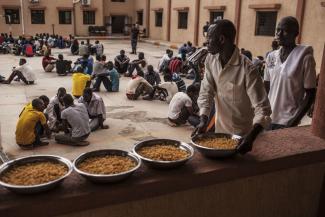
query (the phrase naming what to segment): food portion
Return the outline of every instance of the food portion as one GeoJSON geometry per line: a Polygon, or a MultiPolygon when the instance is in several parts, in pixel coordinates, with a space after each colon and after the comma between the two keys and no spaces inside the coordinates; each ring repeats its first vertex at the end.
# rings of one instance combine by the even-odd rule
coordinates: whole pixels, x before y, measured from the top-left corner
{"type": "Polygon", "coordinates": [[[125,156],[111,155],[107,155],[105,156],[101,156],[89,157],[77,165],[78,169],[84,172],[92,174],[104,174],[102,175],[116,174],[128,171],[132,169],[137,166],[136,162],[129,157],[125,156]]]}
{"type": "Polygon", "coordinates": [[[4,173],[0,178],[1,181],[10,184],[14,185],[29,186],[42,184],[50,182],[58,179],[63,176],[68,172],[68,168],[64,165],[59,163],[47,161],[48,162],[39,162],[27,163],[24,165],[15,166],[4,173]]]}
{"type": "Polygon", "coordinates": [[[186,151],[178,147],[173,145],[163,144],[158,144],[156,145],[143,147],[138,150],[138,153],[142,156],[149,159],[161,161],[174,161],[186,159],[190,154],[186,151]]]}
{"type": "Polygon", "coordinates": [[[231,150],[236,149],[236,148],[238,144],[238,140],[226,138],[201,138],[203,139],[199,139],[197,142],[200,146],[204,146],[204,147],[216,149],[223,150],[231,150]]]}

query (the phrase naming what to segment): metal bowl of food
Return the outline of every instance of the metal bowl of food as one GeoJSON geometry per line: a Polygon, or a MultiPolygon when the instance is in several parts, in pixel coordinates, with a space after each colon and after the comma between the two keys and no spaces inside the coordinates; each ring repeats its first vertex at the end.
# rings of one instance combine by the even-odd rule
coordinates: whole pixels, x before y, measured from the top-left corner
{"type": "Polygon", "coordinates": [[[65,178],[69,176],[73,169],[71,162],[67,159],[58,156],[50,155],[35,155],[4,162],[0,167],[0,185],[12,191],[17,193],[28,194],[37,193],[49,190],[59,185],[65,178]]]}
{"type": "Polygon", "coordinates": [[[165,139],[154,139],[152,140],[148,140],[140,142],[135,145],[133,149],[133,153],[143,160],[143,162],[150,167],[154,168],[163,169],[174,168],[180,166],[184,164],[193,157],[194,153],[194,149],[189,145],[183,142],[175,140],[165,139]]]}
{"type": "Polygon", "coordinates": [[[226,134],[218,133],[206,133],[204,134],[199,134],[192,138],[192,143],[200,153],[207,157],[216,158],[224,158],[233,156],[237,154],[237,148],[239,144],[242,139],[242,137],[235,135],[226,134]]]}
{"type": "Polygon", "coordinates": [[[85,153],[82,154],[74,160],[73,165],[75,171],[82,176],[91,181],[97,183],[112,183],[120,181],[125,179],[134,173],[141,165],[141,161],[138,157],[133,154],[126,151],[120,150],[107,149],[105,150],[98,150],[85,153]]]}

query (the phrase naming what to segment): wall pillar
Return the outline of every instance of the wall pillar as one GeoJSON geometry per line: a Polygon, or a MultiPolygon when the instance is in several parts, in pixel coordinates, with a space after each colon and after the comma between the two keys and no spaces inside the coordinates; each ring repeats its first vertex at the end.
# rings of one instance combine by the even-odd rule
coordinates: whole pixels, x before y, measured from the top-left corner
{"type": "Polygon", "coordinates": [[[168,41],[170,41],[171,24],[171,0],[166,0],[168,1],[167,4],[168,4],[167,7],[167,31],[166,30],[167,34],[166,39],[168,41]]]}
{"type": "Polygon", "coordinates": [[[150,37],[150,10],[151,4],[150,6],[151,1],[149,0],[147,0],[146,9],[146,15],[147,13],[146,19],[147,17],[146,22],[146,31],[147,37],[150,37]]]}
{"type": "Polygon", "coordinates": [[[324,45],[323,54],[320,72],[320,74],[318,86],[316,99],[315,106],[313,114],[312,127],[312,131],[314,135],[319,137],[325,139],[325,88],[325,43],[324,45]]]}
{"type": "Polygon", "coordinates": [[[239,37],[240,25],[241,9],[241,5],[242,1],[240,0],[236,0],[235,11],[235,18],[234,22],[236,29],[237,32],[236,37],[235,43],[238,45],[239,37]]]}
{"type": "Polygon", "coordinates": [[[199,32],[200,10],[201,0],[196,0],[195,3],[195,15],[194,32],[194,45],[197,46],[198,46],[199,32]]]}
{"type": "Polygon", "coordinates": [[[300,44],[301,42],[302,33],[303,27],[304,16],[305,6],[305,2],[307,1],[303,0],[298,0],[297,4],[296,13],[296,17],[299,23],[300,27],[300,33],[297,38],[297,43],[300,44]]]}

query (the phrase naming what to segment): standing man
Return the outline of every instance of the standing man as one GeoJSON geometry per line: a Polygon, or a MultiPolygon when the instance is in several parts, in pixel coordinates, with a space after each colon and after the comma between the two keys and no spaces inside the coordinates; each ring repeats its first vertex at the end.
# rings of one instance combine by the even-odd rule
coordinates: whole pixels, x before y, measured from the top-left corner
{"type": "Polygon", "coordinates": [[[137,45],[139,33],[139,31],[138,27],[134,24],[133,23],[131,30],[131,44],[132,50],[131,54],[137,54],[137,45]]]}
{"type": "Polygon", "coordinates": [[[209,22],[206,22],[206,25],[203,26],[203,36],[206,37],[207,37],[208,33],[209,26],[210,26],[209,22]]]}
{"type": "Polygon", "coordinates": [[[216,117],[215,131],[219,133],[234,134],[244,137],[238,147],[238,151],[243,154],[252,150],[253,143],[256,138],[270,123],[271,107],[261,77],[248,59],[239,53],[239,50],[234,43],[236,34],[235,26],[230,20],[217,20],[215,24],[211,25],[208,32],[208,49],[209,53],[206,59],[205,66],[206,64],[205,75],[201,87],[198,103],[200,110],[200,123],[196,129],[196,133],[203,133],[208,124],[208,117],[214,101],[216,109],[216,117]]]}
{"type": "Polygon", "coordinates": [[[316,73],[315,66],[316,64],[313,55],[313,48],[310,46],[296,45],[295,41],[299,33],[299,25],[297,19],[290,16],[282,19],[279,23],[276,29],[276,39],[281,47],[281,48],[272,52],[267,56],[264,80],[266,89],[269,94],[269,97],[273,113],[271,117],[272,121],[271,130],[297,126],[310,108],[314,101],[316,93],[316,73]]]}

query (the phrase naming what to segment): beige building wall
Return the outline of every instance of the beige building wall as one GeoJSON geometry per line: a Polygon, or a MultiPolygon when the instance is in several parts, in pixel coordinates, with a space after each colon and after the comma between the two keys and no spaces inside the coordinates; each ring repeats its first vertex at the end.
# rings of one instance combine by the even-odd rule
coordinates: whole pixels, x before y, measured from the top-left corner
{"type": "Polygon", "coordinates": [[[201,0],[200,11],[199,30],[199,46],[201,46],[206,40],[203,36],[203,27],[206,23],[206,22],[210,20],[210,11],[212,11],[205,8],[208,7],[212,7],[221,6],[225,6],[225,10],[223,10],[224,14],[224,19],[227,19],[232,21],[233,23],[235,19],[235,7],[236,1],[234,0],[230,1],[228,0],[201,0]]]}
{"type": "Polygon", "coordinates": [[[314,54],[316,61],[317,66],[316,64],[317,73],[321,72],[320,71],[321,63],[321,58],[322,58],[325,41],[325,7],[321,7],[321,0],[314,0],[310,1],[306,1],[305,13],[304,20],[302,28],[302,35],[301,44],[304,44],[313,46],[314,50],[314,54]]]}
{"type": "Polygon", "coordinates": [[[194,40],[194,33],[195,29],[194,25],[195,21],[195,0],[179,0],[175,1],[176,0],[172,1],[171,10],[171,19],[170,40],[173,42],[177,43],[181,43],[189,41],[193,42],[194,40]],[[174,9],[176,8],[180,8],[183,7],[187,7],[189,8],[188,13],[188,22],[187,29],[178,29],[178,11],[174,9]]]}
{"type": "Polygon", "coordinates": [[[150,38],[156,40],[164,40],[164,41],[168,40],[167,38],[167,34],[168,21],[167,23],[169,10],[168,5],[168,0],[163,1],[159,0],[151,0],[150,11],[150,38]],[[161,8],[162,8],[163,18],[163,20],[162,27],[156,27],[155,24],[155,17],[156,11],[154,10],[161,8]]]}
{"type": "MultiPolygon", "coordinates": [[[[0,17],[0,32],[4,32],[7,33],[11,32],[18,35],[22,34],[22,23],[18,24],[7,25],[5,21],[5,17],[1,16],[0,17]]],[[[4,7],[5,6],[17,6],[20,10],[20,19],[21,17],[21,13],[22,11],[20,7],[20,1],[18,0],[0,0],[0,15],[4,15],[5,12],[4,7]]]]}
{"type": "Polygon", "coordinates": [[[147,26],[147,24],[148,20],[146,19],[149,19],[150,21],[150,18],[148,18],[148,9],[147,5],[149,1],[147,0],[131,0],[135,3],[134,4],[133,12],[129,13],[132,14],[134,18],[133,17],[132,23],[136,23],[137,21],[137,11],[142,11],[143,13],[143,25],[140,25],[140,29],[143,30],[145,27],[148,31],[147,26]]]}
{"type": "Polygon", "coordinates": [[[254,56],[259,56],[257,55],[265,56],[266,52],[271,49],[271,44],[274,37],[270,36],[255,36],[256,11],[256,10],[249,8],[249,5],[256,4],[269,4],[280,3],[281,7],[278,11],[277,22],[282,18],[286,16],[296,16],[297,0],[268,0],[267,2],[264,0],[242,0],[241,11],[240,23],[238,47],[250,50],[254,56]]]}

